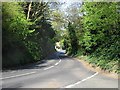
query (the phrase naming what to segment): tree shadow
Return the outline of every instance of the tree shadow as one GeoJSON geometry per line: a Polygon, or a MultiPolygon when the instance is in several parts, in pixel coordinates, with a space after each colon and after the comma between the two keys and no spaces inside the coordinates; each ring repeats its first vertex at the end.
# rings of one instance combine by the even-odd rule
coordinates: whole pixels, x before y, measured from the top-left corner
{"type": "Polygon", "coordinates": [[[19,70],[32,69],[40,69],[50,66],[48,63],[48,61],[52,61],[53,60],[54,61],[62,59],[60,60],[67,60],[64,58],[68,58],[67,54],[66,56],[65,53],[61,52],[55,52],[55,53],[50,55],[43,60],[37,61],[39,62],[30,63],[26,65],[19,66],[10,68],[4,69],[1,71],[6,72],[12,70],[19,70]]]}
{"type": "Polygon", "coordinates": [[[42,60],[37,62],[26,64],[28,65],[24,65],[15,67],[3,69],[2,71],[5,72],[12,70],[17,70],[30,69],[39,69],[49,66],[44,64],[48,62],[46,60],[42,60]]]}

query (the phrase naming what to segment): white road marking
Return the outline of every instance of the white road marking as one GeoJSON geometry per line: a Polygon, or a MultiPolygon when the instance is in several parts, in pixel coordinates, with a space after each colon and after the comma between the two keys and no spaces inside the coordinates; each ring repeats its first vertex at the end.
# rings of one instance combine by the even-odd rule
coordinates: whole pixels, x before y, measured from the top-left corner
{"type": "Polygon", "coordinates": [[[54,66],[50,66],[50,67],[43,69],[46,70],[47,70],[54,67],[60,63],[61,61],[60,57],[59,60],[60,58],[59,62],[55,63],[54,66]]]}
{"type": "Polygon", "coordinates": [[[12,71],[11,73],[18,72],[16,71],[12,71]]]}
{"type": "Polygon", "coordinates": [[[55,63],[55,65],[58,65],[61,61],[60,57],[59,60],[60,58],[59,62],[55,63]]]}
{"type": "Polygon", "coordinates": [[[59,59],[60,59],[59,62],[60,64],[61,60],[60,57],[59,59]]]}
{"type": "Polygon", "coordinates": [[[36,73],[37,72],[29,72],[31,73],[27,73],[18,75],[8,77],[2,78],[0,78],[0,80],[8,79],[17,77],[24,76],[36,73]]]}
{"type": "Polygon", "coordinates": [[[55,66],[50,66],[50,67],[43,69],[46,70],[47,70],[54,67],[55,66]]]}
{"type": "Polygon", "coordinates": [[[63,87],[66,88],[70,88],[83,82],[97,75],[99,73],[97,72],[91,76],[88,77],[75,83],[74,84],[70,84],[70,85],[63,87]]]}
{"type": "MultiPolygon", "coordinates": [[[[0,78],[0,80],[8,79],[17,77],[24,76],[36,73],[37,72],[29,72],[31,73],[27,73],[18,75],[8,77],[2,78],[0,78]]],[[[54,67],[55,66],[50,66],[50,67],[43,69],[46,70],[47,70],[54,67]]],[[[60,57],[59,60],[60,58],[59,62],[58,62],[54,65],[58,65],[61,61],[60,57]]],[[[17,71],[15,71],[10,72],[13,73],[17,71]]]]}
{"type": "Polygon", "coordinates": [[[55,65],[58,65],[60,63],[55,63],[55,65]]]}

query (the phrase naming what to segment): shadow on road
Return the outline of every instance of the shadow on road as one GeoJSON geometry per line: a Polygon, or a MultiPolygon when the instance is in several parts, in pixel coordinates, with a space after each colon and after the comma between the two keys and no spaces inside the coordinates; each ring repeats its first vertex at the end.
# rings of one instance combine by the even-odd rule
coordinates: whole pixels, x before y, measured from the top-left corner
{"type": "Polygon", "coordinates": [[[59,59],[66,60],[64,59],[69,57],[66,55],[66,53],[58,51],[57,52],[53,54],[46,58],[46,60],[61,60],[59,59]]]}
{"type": "Polygon", "coordinates": [[[30,69],[40,69],[48,66],[44,64],[48,62],[46,60],[42,60],[37,62],[33,63],[30,63],[26,65],[15,67],[13,67],[8,69],[4,69],[1,71],[6,72],[12,70],[17,70],[30,69]]]}
{"type": "Polygon", "coordinates": [[[12,70],[18,70],[31,69],[39,69],[50,66],[48,63],[49,61],[53,61],[53,62],[57,60],[61,60],[59,59],[63,60],[67,60],[64,58],[68,58],[67,54],[66,56],[64,52],[59,52],[61,51],[57,52],[53,53],[55,54],[50,55],[43,60],[37,61],[39,62],[32,63],[25,65],[11,68],[2,70],[4,72],[6,72],[12,70]]]}

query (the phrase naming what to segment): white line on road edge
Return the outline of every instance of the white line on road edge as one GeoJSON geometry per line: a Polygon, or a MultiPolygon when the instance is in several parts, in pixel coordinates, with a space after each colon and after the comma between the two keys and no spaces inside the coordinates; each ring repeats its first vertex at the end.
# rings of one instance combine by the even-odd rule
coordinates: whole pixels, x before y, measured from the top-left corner
{"type": "Polygon", "coordinates": [[[0,78],[0,80],[8,79],[17,77],[24,76],[36,73],[37,72],[29,72],[31,73],[27,73],[18,75],[8,77],[2,78],[0,78]]]}
{"type": "Polygon", "coordinates": [[[50,67],[43,69],[46,70],[47,70],[54,67],[55,66],[50,66],[50,67]]]}
{"type": "Polygon", "coordinates": [[[91,76],[88,77],[75,83],[74,84],[70,84],[70,85],[63,87],[66,88],[70,88],[83,82],[97,75],[99,73],[97,72],[91,76]]]}

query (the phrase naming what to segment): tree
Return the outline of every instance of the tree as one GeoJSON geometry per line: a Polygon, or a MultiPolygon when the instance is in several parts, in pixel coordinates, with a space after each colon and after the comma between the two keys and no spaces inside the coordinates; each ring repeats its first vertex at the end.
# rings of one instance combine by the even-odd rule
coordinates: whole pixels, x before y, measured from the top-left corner
{"type": "Polygon", "coordinates": [[[91,52],[95,51],[95,49],[104,43],[108,41],[107,40],[111,38],[111,40],[113,35],[118,35],[118,30],[116,30],[116,27],[117,23],[116,25],[118,14],[117,16],[116,9],[116,3],[99,2],[86,2],[86,4],[85,2],[83,6],[83,10],[86,14],[83,17],[83,27],[84,33],[82,41],[81,39],[81,44],[84,46],[87,51],[91,52]]]}
{"type": "Polygon", "coordinates": [[[49,6],[48,8],[48,3],[40,2],[41,3],[31,2],[19,2],[21,3],[16,2],[12,3],[3,3],[2,15],[3,17],[2,25],[3,35],[3,45],[2,49],[3,53],[3,67],[10,67],[22,65],[27,63],[34,62],[40,60],[44,58],[48,55],[52,53],[54,53],[54,44],[53,40],[55,33],[53,29],[51,24],[49,15],[50,11],[49,6]]]}
{"type": "Polygon", "coordinates": [[[26,18],[22,9],[18,3],[9,3],[5,2],[3,3],[2,4],[2,31],[3,31],[2,34],[3,38],[2,36],[2,42],[3,40],[2,44],[3,60],[3,67],[7,67],[16,65],[22,65],[23,63],[30,62],[29,59],[33,59],[32,58],[30,55],[28,59],[27,57],[29,54],[29,53],[27,49],[24,44],[24,42],[29,32],[29,31],[28,27],[29,23],[26,19],[26,18]]]}
{"type": "Polygon", "coordinates": [[[36,59],[38,60],[47,56],[49,53],[54,52],[54,44],[53,39],[55,35],[55,33],[52,27],[50,20],[50,10],[48,4],[49,3],[41,2],[29,2],[31,3],[27,2],[29,3],[22,4],[22,8],[23,6],[25,13],[26,11],[26,15],[28,18],[28,11],[29,13],[29,21],[32,23],[29,28],[30,30],[34,30],[34,32],[33,32],[29,35],[27,39],[30,41],[25,44],[29,47],[29,49],[30,51],[35,58],[36,59]],[[36,48],[31,48],[34,47],[35,47],[36,45],[36,48]],[[31,45],[28,44],[32,43],[31,44],[31,45]],[[29,9],[30,8],[32,9],[29,9]]]}

